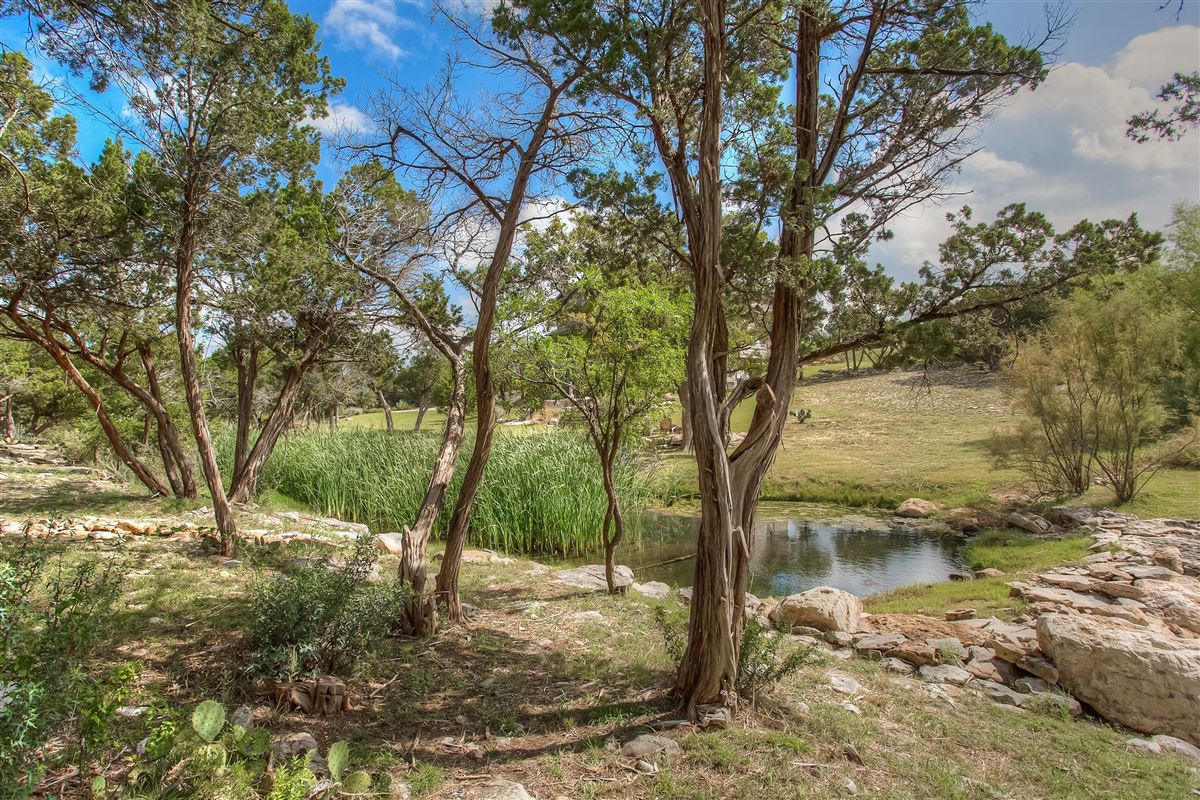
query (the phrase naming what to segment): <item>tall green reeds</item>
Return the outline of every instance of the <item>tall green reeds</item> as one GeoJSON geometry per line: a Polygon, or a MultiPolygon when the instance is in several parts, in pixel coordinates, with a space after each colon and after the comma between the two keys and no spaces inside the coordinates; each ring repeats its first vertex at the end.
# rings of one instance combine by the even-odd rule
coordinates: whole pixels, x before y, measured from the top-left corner
{"type": "MultiPolygon", "coordinates": [[[[577,433],[558,431],[533,433],[498,430],[485,477],[476,500],[469,537],[474,546],[528,554],[565,556],[595,551],[601,547],[600,532],[606,505],[596,454],[588,442],[577,433]]],[[[364,522],[379,530],[395,530],[414,521],[440,440],[440,434],[389,433],[375,430],[295,431],[280,442],[261,475],[259,490],[276,490],[323,514],[364,522]]],[[[630,511],[648,503],[651,489],[637,467],[630,461],[618,465],[618,487],[630,511]]],[[[455,501],[470,448],[469,440],[464,444],[457,477],[450,489],[438,532],[443,530],[455,501]]]]}

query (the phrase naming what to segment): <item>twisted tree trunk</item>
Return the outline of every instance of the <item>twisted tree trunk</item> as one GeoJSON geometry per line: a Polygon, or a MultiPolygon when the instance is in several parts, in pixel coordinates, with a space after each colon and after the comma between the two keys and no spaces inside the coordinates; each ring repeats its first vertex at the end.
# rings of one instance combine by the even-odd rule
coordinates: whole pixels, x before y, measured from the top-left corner
{"type": "Polygon", "coordinates": [[[425,593],[428,566],[427,549],[434,525],[444,506],[445,496],[454,474],[455,465],[465,431],[466,387],[466,370],[461,354],[450,359],[452,375],[452,392],[440,448],[414,525],[404,531],[399,578],[411,591],[402,615],[401,628],[404,633],[420,636],[432,635],[436,630],[436,597],[425,593]]]}

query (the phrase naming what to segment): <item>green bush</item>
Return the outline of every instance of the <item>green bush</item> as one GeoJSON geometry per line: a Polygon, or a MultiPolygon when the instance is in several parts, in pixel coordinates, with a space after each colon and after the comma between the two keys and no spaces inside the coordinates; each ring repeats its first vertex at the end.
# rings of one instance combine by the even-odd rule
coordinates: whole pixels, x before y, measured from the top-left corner
{"type": "Polygon", "coordinates": [[[0,798],[28,797],[47,761],[40,748],[53,736],[88,746],[106,737],[108,721],[136,672],[136,664],[105,672],[88,668],[88,658],[104,636],[123,575],[123,565],[117,560],[88,558],[69,564],[28,538],[17,545],[5,545],[0,562],[0,798]]]}
{"type": "MultiPolygon", "coordinates": [[[[529,554],[566,556],[600,549],[600,533],[607,504],[595,451],[580,434],[571,432],[522,433],[498,430],[484,479],[476,499],[469,536],[475,546],[529,554]]],[[[258,485],[260,491],[275,490],[327,515],[364,522],[378,529],[395,530],[414,522],[440,441],[440,434],[389,433],[379,430],[297,431],[281,441],[265,467],[258,485]]],[[[631,459],[618,464],[616,479],[626,509],[634,509],[650,501],[651,487],[631,459]]],[[[455,502],[471,446],[469,439],[460,450],[460,467],[449,490],[438,530],[443,532],[455,502]]],[[[232,452],[232,441],[222,436],[221,451],[232,452]]]]}
{"type": "Polygon", "coordinates": [[[369,579],[377,554],[372,536],[362,536],[357,542],[351,555],[340,564],[325,558],[300,562],[288,573],[260,580],[252,589],[246,633],[255,657],[251,667],[257,674],[284,679],[328,673],[345,675],[351,673],[362,654],[371,652],[389,631],[404,600],[403,590],[396,582],[372,583],[369,579]]]}

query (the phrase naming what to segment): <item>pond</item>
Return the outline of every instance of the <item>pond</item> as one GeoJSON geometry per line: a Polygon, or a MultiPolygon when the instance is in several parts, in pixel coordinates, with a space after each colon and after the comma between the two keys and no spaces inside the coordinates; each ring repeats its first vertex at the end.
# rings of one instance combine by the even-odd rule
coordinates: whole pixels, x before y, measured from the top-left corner
{"type": "MultiPolygon", "coordinates": [[[[759,596],[785,596],[826,584],[862,596],[910,584],[947,581],[950,572],[963,567],[957,555],[965,540],[962,536],[929,525],[902,521],[892,515],[818,505],[787,503],[761,503],[751,547],[750,591],[759,596]]],[[[618,550],[617,562],[631,566],[638,582],[658,580],[676,587],[692,585],[698,515],[683,513],[648,512],[639,519],[640,541],[625,543],[618,550]]]]}

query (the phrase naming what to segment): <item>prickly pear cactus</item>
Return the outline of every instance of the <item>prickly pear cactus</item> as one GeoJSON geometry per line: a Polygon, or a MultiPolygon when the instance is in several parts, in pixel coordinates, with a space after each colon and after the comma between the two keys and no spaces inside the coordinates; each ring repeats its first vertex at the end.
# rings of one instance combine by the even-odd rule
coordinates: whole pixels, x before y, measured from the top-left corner
{"type": "Polygon", "coordinates": [[[349,761],[349,747],[346,741],[340,741],[331,745],[327,757],[327,764],[330,774],[334,781],[340,781],[343,773],[349,761]]]}
{"type": "Polygon", "coordinates": [[[353,795],[365,794],[370,792],[372,781],[370,775],[366,771],[358,770],[348,774],[342,782],[341,792],[344,794],[353,795]]]}
{"type": "Polygon", "coordinates": [[[211,743],[219,736],[224,725],[225,719],[225,708],[220,704],[211,700],[207,700],[200,703],[195,710],[192,717],[192,725],[196,732],[204,742],[211,743]]]}
{"type": "Polygon", "coordinates": [[[242,755],[249,757],[260,757],[268,751],[271,739],[270,734],[267,730],[257,728],[246,731],[237,742],[237,748],[242,755]]]}

